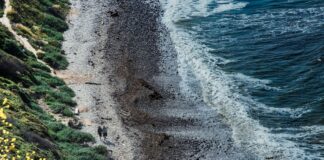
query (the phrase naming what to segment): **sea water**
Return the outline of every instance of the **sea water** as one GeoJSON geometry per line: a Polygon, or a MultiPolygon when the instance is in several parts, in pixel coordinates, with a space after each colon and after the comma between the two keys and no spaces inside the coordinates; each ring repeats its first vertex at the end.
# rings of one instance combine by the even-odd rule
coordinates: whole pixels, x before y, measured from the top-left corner
{"type": "Polygon", "coordinates": [[[182,92],[188,95],[202,97],[207,104],[224,116],[224,120],[233,130],[233,138],[236,145],[256,154],[261,159],[283,159],[287,160],[304,159],[324,159],[324,44],[324,0],[190,0],[160,0],[164,13],[161,20],[167,27],[178,55],[179,73],[182,77],[181,86],[182,92]],[[202,92],[196,92],[198,85],[202,92]]]}

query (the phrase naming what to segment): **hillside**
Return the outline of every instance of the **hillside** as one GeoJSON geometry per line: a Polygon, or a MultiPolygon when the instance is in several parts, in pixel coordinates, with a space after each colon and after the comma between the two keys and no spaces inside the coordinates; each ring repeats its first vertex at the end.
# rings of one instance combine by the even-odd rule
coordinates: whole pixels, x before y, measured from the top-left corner
{"type": "MultiPolygon", "coordinates": [[[[89,159],[107,159],[108,155],[106,147],[102,146],[91,146],[95,140],[90,134],[81,132],[71,128],[62,123],[63,122],[73,118],[73,107],[77,106],[73,98],[75,94],[61,79],[57,78],[52,70],[64,69],[69,65],[62,50],[63,32],[68,29],[65,19],[69,11],[69,2],[66,0],[10,0],[12,8],[8,10],[7,15],[10,20],[13,30],[21,36],[27,38],[35,52],[25,47],[10,30],[7,26],[0,24],[0,99],[1,103],[0,116],[0,129],[1,133],[0,140],[0,157],[3,159],[19,159],[20,156],[23,159],[66,159],[70,160],[89,159]]],[[[3,16],[5,6],[3,1],[0,1],[1,10],[0,15],[3,16]]]]}

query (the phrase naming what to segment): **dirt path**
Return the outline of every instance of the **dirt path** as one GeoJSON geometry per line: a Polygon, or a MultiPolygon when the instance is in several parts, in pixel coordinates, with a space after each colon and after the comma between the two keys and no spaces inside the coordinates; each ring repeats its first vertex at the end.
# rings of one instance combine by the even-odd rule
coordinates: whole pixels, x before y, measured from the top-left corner
{"type": "Polygon", "coordinates": [[[103,57],[107,56],[109,48],[106,48],[108,41],[108,29],[113,23],[107,14],[116,5],[113,0],[93,0],[89,1],[79,0],[71,0],[71,10],[68,18],[69,26],[69,30],[65,32],[64,37],[63,49],[67,55],[67,58],[70,64],[67,70],[57,72],[58,76],[66,81],[67,84],[75,91],[76,95],[75,101],[79,104],[77,106],[80,111],[80,118],[84,125],[82,131],[90,133],[95,136],[97,144],[101,144],[106,145],[108,149],[112,151],[113,158],[119,160],[125,160],[134,159],[135,148],[132,141],[127,134],[129,131],[124,127],[120,118],[117,112],[118,104],[113,95],[117,86],[115,76],[112,71],[114,67],[103,57]],[[98,126],[104,126],[108,127],[108,138],[104,141],[100,140],[97,134],[97,130],[98,126]]]}

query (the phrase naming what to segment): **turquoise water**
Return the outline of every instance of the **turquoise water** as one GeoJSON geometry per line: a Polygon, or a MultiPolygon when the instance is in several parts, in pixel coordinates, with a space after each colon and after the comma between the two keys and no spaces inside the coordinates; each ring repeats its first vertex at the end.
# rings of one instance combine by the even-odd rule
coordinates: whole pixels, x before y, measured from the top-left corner
{"type": "Polygon", "coordinates": [[[259,0],[255,1],[249,0],[245,1],[233,0],[161,0],[165,12],[162,21],[168,28],[175,47],[178,53],[179,71],[183,79],[181,86],[184,93],[188,93],[192,96],[201,96],[208,105],[224,116],[224,120],[231,126],[236,144],[259,155],[260,159],[268,158],[281,159],[324,159],[324,10],[324,0],[259,0]]]}

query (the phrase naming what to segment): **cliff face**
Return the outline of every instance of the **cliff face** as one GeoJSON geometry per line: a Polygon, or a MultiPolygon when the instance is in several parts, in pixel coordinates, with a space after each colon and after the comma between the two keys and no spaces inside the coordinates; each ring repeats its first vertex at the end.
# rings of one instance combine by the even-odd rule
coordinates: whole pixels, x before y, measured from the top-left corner
{"type": "MultiPolygon", "coordinates": [[[[61,44],[63,40],[62,34],[68,27],[64,20],[69,10],[69,5],[68,0],[10,0],[12,8],[7,13],[12,25],[13,30],[21,36],[27,38],[32,47],[37,51],[37,57],[30,50],[26,49],[8,29],[5,25],[0,24],[0,118],[0,158],[17,157],[29,157],[33,159],[67,159],[71,160],[76,159],[107,159],[108,154],[105,147],[101,146],[93,147],[88,146],[95,140],[90,134],[83,133],[73,129],[61,123],[57,117],[61,120],[73,118],[72,108],[77,104],[71,99],[75,96],[73,91],[67,87],[64,81],[54,76],[51,72],[51,68],[58,69],[63,69],[67,67],[68,63],[61,48],[61,44]]],[[[4,1],[0,1],[0,16],[3,16],[4,1]]]]}

